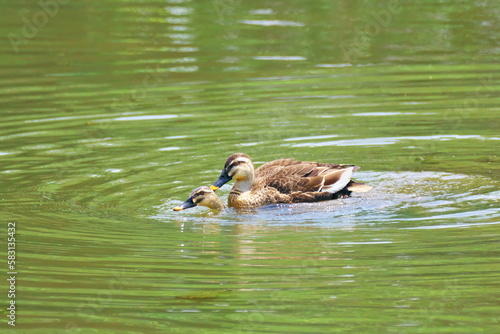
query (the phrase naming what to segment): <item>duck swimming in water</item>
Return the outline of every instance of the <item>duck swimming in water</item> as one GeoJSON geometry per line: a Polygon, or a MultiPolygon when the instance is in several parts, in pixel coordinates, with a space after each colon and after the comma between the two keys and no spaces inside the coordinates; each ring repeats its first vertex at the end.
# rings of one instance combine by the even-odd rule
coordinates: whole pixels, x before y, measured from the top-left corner
{"type": "Polygon", "coordinates": [[[290,158],[276,160],[266,163],[255,170],[251,158],[243,153],[234,153],[227,159],[219,179],[209,188],[216,190],[232,179],[236,181],[229,194],[228,201],[228,206],[238,208],[249,208],[273,204],[285,203],[316,202],[348,197],[353,191],[360,192],[369,191],[372,187],[361,183],[357,183],[351,180],[352,173],[360,168],[358,166],[299,161],[290,158]]]}
{"type": "Polygon", "coordinates": [[[190,195],[187,200],[180,205],[173,208],[174,211],[179,211],[200,205],[201,206],[205,206],[213,210],[220,211],[224,210],[225,206],[211,188],[207,186],[202,186],[194,189],[190,195]]]}

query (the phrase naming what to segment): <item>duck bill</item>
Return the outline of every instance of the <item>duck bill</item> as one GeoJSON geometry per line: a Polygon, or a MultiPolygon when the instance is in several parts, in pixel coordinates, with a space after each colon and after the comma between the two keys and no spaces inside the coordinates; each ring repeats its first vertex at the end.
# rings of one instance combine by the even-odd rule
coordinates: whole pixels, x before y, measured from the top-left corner
{"type": "Polygon", "coordinates": [[[231,180],[231,178],[226,171],[223,171],[217,181],[210,186],[210,188],[214,191],[215,191],[231,180]]]}
{"type": "Polygon", "coordinates": [[[193,202],[192,198],[190,197],[184,202],[180,205],[173,208],[174,211],[179,211],[187,209],[193,207],[195,207],[197,204],[193,202]]]}

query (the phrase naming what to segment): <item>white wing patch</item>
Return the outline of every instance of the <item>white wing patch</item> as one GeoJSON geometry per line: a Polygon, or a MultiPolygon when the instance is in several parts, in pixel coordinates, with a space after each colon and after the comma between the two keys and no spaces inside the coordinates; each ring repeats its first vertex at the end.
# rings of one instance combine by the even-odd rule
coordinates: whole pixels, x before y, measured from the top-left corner
{"type": "Polygon", "coordinates": [[[323,191],[327,191],[333,194],[339,191],[345,187],[350,181],[353,173],[354,171],[354,167],[350,167],[340,171],[338,172],[343,172],[339,180],[333,184],[324,186],[323,191]]]}

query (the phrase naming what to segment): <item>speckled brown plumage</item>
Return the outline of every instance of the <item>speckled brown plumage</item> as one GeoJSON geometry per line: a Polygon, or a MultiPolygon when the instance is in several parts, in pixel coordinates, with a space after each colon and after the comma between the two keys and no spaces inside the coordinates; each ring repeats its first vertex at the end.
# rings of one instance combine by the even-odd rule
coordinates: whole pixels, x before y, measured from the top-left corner
{"type": "Polygon", "coordinates": [[[269,162],[256,169],[255,174],[255,186],[267,186],[276,188],[281,193],[287,194],[293,192],[314,192],[318,191],[323,187],[327,185],[333,184],[339,180],[344,170],[349,167],[353,167],[354,172],[360,168],[354,165],[345,165],[310,162],[299,161],[292,159],[280,159],[269,162]]]}
{"type": "MultiPolygon", "coordinates": [[[[328,200],[350,196],[352,185],[359,185],[350,180],[352,173],[360,168],[358,166],[300,161],[293,159],[280,159],[269,162],[254,170],[250,157],[242,153],[237,153],[232,155],[227,159],[220,177],[212,186],[214,190],[234,178],[236,182],[228,196],[228,206],[233,207],[254,207],[271,204],[286,203],[315,202],[328,200]]],[[[358,187],[358,191],[367,191],[370,186],[358,187]]]]}

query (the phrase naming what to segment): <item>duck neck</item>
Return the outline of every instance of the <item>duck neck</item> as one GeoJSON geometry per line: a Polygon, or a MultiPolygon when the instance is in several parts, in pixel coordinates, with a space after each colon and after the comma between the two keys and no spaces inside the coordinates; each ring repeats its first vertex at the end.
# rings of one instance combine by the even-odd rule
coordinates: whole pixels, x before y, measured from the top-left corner
{"type": "Polygon", "coordinates": [[[249,175],[244,179],[236,180],[236,181],[232,189],[233,190],[235,190],[241,193],[245,192],[250,191],[253,186],[254,181],[254,177],[253,173],[249,175]]]}
{"type": "Polygon", "coordinates": [[[219,211],[223,211],[225,208],[224,204],[221,201],[218,197],[213,197],[215,198],[212,198],[208,206],[210,209],[219,211]]]}

